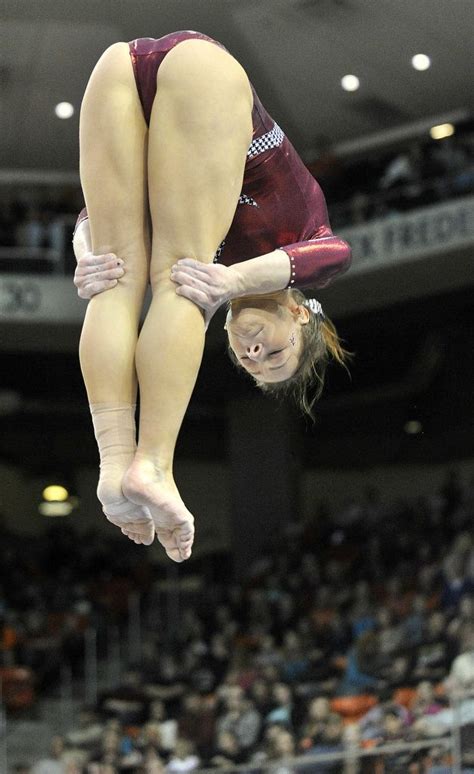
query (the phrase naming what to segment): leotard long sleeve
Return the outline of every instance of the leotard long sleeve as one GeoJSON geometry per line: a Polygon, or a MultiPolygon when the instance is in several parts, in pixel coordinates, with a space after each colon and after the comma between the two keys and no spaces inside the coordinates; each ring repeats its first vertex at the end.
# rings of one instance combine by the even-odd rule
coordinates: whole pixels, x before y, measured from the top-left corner
{"type": "MultiPolygon", "coordinates": [[[[241,194],[232,224],[213,260],[229,266],[279,249],[286,251],[290,264],[290,287],[304,288],[309,287],[320,288],[325,286],[336,276],[349,268],[351,257],[350,246],[341,238],[333,235],[330,227],[325,199],[322,190],[305,166],[290,142],[262,105],[252,85],[254,100],[252,115],[253,125],[253,138],[248,151],[241,194]]],[[[145,119],[148,124],[156,88],[156,77],[159,66],[168,52],[180,41],[192,38],[204,39],[222,45],[200,33],[182,30],[159,39],[143,38],[130,42],[130,54],[145,119]]],[[[76,226],[88,216],[85,208],[79,215],[76,226]]]]}

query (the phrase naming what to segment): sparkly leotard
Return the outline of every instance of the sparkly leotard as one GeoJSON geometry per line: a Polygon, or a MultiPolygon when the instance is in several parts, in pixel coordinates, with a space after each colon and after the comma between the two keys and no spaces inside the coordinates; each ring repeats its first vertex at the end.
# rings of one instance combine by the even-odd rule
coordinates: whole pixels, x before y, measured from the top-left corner
{"type": "MultiPolygon", "coordinates": [[[[349,245],[342,239],[332,234],[323,193],[280,128],[265,110],[252,86],[254,101],[252,114],[253,126],[253,138],[248,151],[241,194],[233,221],[224,241],[217,251],[214,261],[229,265],[265,254],[279,248],[286,252],[290,261],[290,287],[325,287],[334,276],[349,268],[351,256],[349,245]]],[[[166,55],[173,47],[184,40],[195,38],[209,41],[224,48],[221,44],[205,35],[194,31],[180,31],[158,39],[142,38],[132,41],[129,45],[135,79],[146,122],[149,123],[155,93],[158,68],[166,55]]],[[[84,209],[78,218],[78,223],[88,215],[84,209]]]]}

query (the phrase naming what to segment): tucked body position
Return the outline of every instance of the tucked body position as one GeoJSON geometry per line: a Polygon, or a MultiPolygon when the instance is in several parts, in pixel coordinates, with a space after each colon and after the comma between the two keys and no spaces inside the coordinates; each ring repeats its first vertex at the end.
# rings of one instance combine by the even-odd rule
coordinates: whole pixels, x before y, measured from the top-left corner
{"type": "Polygon", "coordinates": [[[181,498],[173,478],[173,458],[177,437],[201,365],[206,325],[219,307],[228,303],[226,326],[231,356],[263,390],[292,392],[307,412],[322,388],[326,364],[332,356],[341,362],[345,357],[334,327],[316,300],[307,301],[301,289],[323,287],[350,265],[349,245],[331,232],[323,193],[278,125],[266,112],[241,65],[223,46],[200,32],[182,31],[158,39],[146,38],[115,44],[105,51],[92,72],[82,103],[80,121],[80,175],[86,206],[78,219],[73,243],[77,261],[75,281],[80,297],[89,299],[80,342],[80,360],[100,456],[99,499],[106,517],[134,542],[150,545],[156,535],[173,561],[190,558],[194,534],[194,519],[181,498]],[[150,283],[153,298],[140,331],[139,325],[146,289],[150,283]],[[137,437],[134,416],[138,389],[140,394],[140,420],[137,437]]]}

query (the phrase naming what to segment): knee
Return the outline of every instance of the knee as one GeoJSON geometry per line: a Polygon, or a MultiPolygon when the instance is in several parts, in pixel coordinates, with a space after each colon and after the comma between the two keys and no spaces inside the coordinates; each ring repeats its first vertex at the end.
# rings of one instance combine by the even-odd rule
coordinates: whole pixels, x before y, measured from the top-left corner
{"type": "Polygon", "coordinates": [[[171,290],[175,292],[176,287],[171,280],[171,271],[168,265],[157,264],[152,261],[149,274],[149,280],[153,293],[160,291],[171,290]]]}
{"type": "Polygon", "coordinates": [[[144,291],[149,281],[148,266],[144,263],[137,264],[133,262],[127,262],[126,257],[124,266],[125,272],[120,280],[119,285],[122,285],[126,289],[133,291],[138,290],[139,292],[144,291]]]}

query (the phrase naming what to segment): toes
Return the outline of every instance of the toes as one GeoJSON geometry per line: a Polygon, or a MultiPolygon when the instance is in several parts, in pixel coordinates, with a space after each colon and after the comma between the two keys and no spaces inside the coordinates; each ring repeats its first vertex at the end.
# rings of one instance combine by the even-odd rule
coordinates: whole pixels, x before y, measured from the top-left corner
{"type": "Polygon", "coordinates": [[[131,527],[129,528],[121,528],[121,532],[130,539],[136,543],[146,545],[148,546],[152,544],[154,540],[154,529],[151,531],[147,530],[146,533],[138,532],[131,527]]]}
{"type": "Polygon", "coordinates": [[[169,558],[176,562],[182,562],[190,558],[192,553],[192,546],[194,538],[194,530],[187,529],[183,535],[182,527],[173,531],[169,530],[157,530],[157,536],[159,541],[163,546],[169,558]]]}
{"type": "Polygon", "coordinates": [[[175,562],[178,563],[182,563],[184,560],[183,556],[182,558],[178,549],[173,549],[171,550],[166,550],[166,552],[167,556],[175,562]]]}

